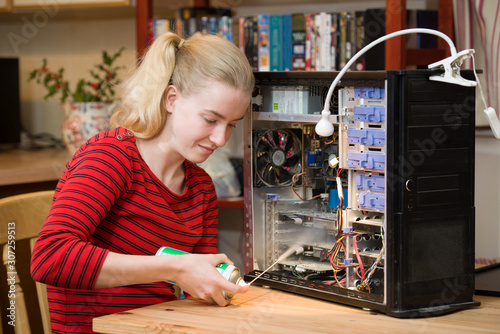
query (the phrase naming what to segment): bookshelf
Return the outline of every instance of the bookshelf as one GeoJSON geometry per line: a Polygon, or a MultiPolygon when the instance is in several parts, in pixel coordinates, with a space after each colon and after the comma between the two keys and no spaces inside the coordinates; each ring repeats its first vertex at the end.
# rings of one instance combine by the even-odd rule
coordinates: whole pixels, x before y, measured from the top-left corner
{"type": "MultiPolygon", "coordinates": [[[[450,55],[447,43],[438,38],[438,49],[406,49],[406,36],[401,36],[389,40],[385,42],[385,50],[386,54],[385,67],[388,70],[404,69],[409,65],[426,65],[444,58],[450,55]]],[[[148,20],[153,17],[153,0],[137,0],[136,9],[137,54],[138,60],[143,53],[148,43],[148,20]]],[[[386,33],[389,33],[406,28],[407,19],[406,14],[406,0],[386,0],[386,33]]],[[[438,30],[446,34],[453,40],[454,33],[453,18],[453,0],[439,0],[438,5],[438,30]]],[[[193,6],[198,7],[207,7],[211,4],[209,0],[194,0],[193,6]]]]}

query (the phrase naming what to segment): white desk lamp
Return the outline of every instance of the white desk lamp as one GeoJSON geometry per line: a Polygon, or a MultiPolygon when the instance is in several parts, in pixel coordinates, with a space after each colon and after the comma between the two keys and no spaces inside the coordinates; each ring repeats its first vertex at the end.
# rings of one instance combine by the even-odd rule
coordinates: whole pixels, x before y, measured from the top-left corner
{"type": "Polygon", "coordinates": [[[321,119],[317,124],[315,128],[316,133],[321,136],[331,136],[335,130],[329,119],[330,113],[330,102],[335,88],[344,74],[359,57],[376,45],[391,38],[403,35],[417,33],[422,33],[435,35],[442,38],[448,43],[451,52],[451,56],[427,66],[430,69],[442,69],[445,71],[440,75],[430,76],[429,80],[451,83],[471,87],[477,85],[486,108],[484,112],[495,137],[500,140],[500,122],[493,107],[488,107],[475,69],[474,56],[474,49],[463,50],[458,54],[452,40],[445,34],[437,30],[421,28],[415,29],[407,29],[394,32],[379,38],[365,46],[352,57],[337,75],[331,85],[328,92],[321,115],[321,119]],[[461,77],[460,72],[460,67],[464,61],[472,56],[474,67],[474,73],[476,81],[467,80],[461,77]]]}

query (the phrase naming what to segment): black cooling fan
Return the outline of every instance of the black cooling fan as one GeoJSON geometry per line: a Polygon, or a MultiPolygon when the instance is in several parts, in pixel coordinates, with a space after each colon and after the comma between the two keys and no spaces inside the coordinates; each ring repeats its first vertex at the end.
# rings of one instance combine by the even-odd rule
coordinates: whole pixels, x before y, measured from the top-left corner
{"type": "Polygon", "coordinates": [[[291,184],[293,175],[301,172],[301,160],[302,156],[301,149],[301,143],[297,136],[292,130],[280,129],[274,130],[263,130],[255,132],[255,146],[254,150],[255,172],[259,180],[268,186],[285,186],[291,184]]]}

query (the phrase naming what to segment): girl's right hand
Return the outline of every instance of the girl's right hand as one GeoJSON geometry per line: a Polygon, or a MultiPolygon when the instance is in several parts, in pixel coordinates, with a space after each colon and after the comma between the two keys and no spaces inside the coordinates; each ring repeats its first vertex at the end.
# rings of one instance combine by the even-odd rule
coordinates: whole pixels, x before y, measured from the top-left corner
{"type": "Polygon", "coordinates": [[[178,270],[169,274],[171,280],[175,282],[180,288],[194,297],[201,299],[210,303],[215,303],[221,306],[226,306],[231,302],[223,297],[223,291],[228,291],[234,293],[244,293],[248,291],[248,286],[239,286],[226,280],[217,270],[216,266],[221,263],[233,264],[225,254],[188,254],[184,255],[169,255],[161,258],[168,258],[178,270]]]}

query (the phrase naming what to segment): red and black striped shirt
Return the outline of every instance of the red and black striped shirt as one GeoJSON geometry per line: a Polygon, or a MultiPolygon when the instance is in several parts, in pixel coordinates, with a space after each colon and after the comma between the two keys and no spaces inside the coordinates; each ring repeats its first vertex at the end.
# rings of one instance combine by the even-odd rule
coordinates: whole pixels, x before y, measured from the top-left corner
{"type": "MultiPolygon", "coordinates": [[[[125,254],[154,255],[160,246],[167,246],[194,253],[217,253],[217,200],[214,186],[210,177],[204,170],[185,160],[186,191],[181,196],[171,192],[152,172],[142,158],[137,148],[133,134],[124,128],[119,128],[99,134],[87,142],[68,163],[56,189],[52,208],[40,233],[32,255],[31,272],[34,279],[47,284],[52,331],[56,333],[91,333],[94,317],[175,299],[171,285],[164,282],[100,289],[94,289],[95,282],[108,251],[125,254]]],[[[118,282],[120,282],[120,273],[116,273],[118,282]]]]}

